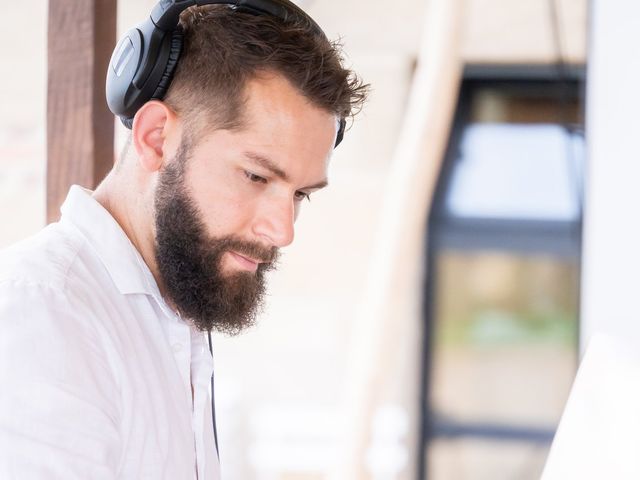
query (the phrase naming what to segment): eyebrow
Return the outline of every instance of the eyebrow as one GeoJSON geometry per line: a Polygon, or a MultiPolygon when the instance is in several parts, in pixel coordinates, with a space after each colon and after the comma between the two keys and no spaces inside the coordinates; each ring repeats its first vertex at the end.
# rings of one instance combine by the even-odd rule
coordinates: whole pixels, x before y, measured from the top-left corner
{"type": "MultiPolygon", "coordinates": [[[[273,174],[279,178],[284,181],[289,181],[290,179],[287,173],[285,172],[273,162],[269,159],[259,154],[252,152],[245,152],[245,156],[252,161],[258,165],[268,170],[273,174]]],[[[313,185],[307,186],[301,189],[320,189],[325,187],[328,185],[328,181],[326,179],[313,185]]]]}

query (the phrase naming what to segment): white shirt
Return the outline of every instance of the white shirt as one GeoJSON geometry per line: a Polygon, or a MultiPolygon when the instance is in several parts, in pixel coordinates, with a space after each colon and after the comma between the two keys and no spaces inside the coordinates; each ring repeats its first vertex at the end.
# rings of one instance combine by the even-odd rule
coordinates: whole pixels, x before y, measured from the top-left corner
{"type": "Polygon", "coordinates": [[[64,203],[60,222],[50,225],[35,236],[0,252],[0,479],[39,479],[90,480],[115,479],[220,480],[219,465],[214,443],[209,387],[214,365],[204,336],[179,318],[163,301],[153,276],[135,248],[112,216],[84,190],[74,185],[64,203]]]}

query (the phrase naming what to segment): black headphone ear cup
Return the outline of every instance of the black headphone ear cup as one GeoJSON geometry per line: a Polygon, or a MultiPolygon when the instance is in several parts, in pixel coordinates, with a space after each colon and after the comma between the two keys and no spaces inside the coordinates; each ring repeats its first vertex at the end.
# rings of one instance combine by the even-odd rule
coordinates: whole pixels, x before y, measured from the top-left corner
{"type": "Polygon", "coordinates": [[[120,116],[119,118],[124,127],[130,130],[132,130],[133,123],[134,119],[134,117],[127,118],[123,116],[120,116]]]}
{"type": "MultiPolygon", "coordinates": [[[[166,65],[163,73],[154,92],[150,98],[159,100],[163,99],[167,92],[171,83],[176,67],[182,51],[184,37],[182,28],[178,26],[171,34],[172,36],[166,65]]],[[[119,116],[122,123],[127,129],[131,130],[133,125],[134,117],[119,116]]]]}
{"type": "Polygon", "coordinates": [[[158,85],[151,98],[160,100],[164,98],[168,90],[170,85],[183,48],[183,41],[184,37],[182,28],[179,25],[172,33],[171,44],[166,66],[158,85]]]}

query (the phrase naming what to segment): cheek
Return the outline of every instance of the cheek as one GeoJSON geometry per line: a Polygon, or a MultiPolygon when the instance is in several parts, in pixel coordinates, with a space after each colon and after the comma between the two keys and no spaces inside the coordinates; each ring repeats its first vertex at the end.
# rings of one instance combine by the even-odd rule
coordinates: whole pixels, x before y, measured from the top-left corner
{"type": "Polygon", "coordinates": [[[209,234],[214,237],[230,235],[241,235],[249,228],[253,199],[250,195],[246,195],[244,191],[233,176],[220,172],[215,175],[211,172],[199,172],[194,168],[193,175],[188,178],[189,183],[187,187],[190,192],[190,196],[201,214],[201,218],[205,225],[209,234]]]}

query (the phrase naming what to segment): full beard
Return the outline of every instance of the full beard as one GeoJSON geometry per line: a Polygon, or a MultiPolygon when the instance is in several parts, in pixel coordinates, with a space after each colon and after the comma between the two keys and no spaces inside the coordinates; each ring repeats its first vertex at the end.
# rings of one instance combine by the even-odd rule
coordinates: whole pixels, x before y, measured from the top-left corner
{"type": "Polygon", "coordinates": [[[181,315],[201,331],[214,330],[228,334],[235,335],[255,324],[255,320],[263,305],[265,290],[265,272],[275,268],[278,256],[277,248],[266,248],[259,244],[242,240],[233,236],[217,237],[208,236],[200,212],[188,195],[184,183],[184,171],[188,149],[184,144],[174,158],[160,175],[155,201],[156,246],[155,255],[164,294],[181,315]],[[220,270],[222,257],[229,250],[260,261],[256,272],[241,271],[226,274],[220,270]]]}

